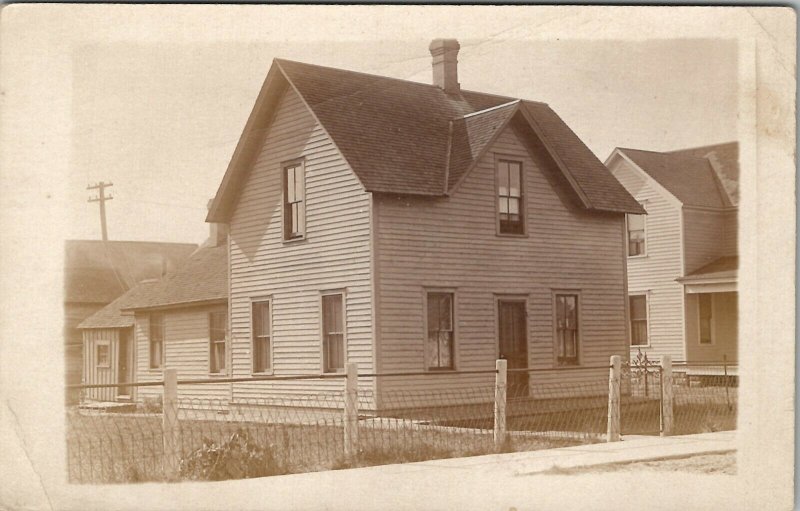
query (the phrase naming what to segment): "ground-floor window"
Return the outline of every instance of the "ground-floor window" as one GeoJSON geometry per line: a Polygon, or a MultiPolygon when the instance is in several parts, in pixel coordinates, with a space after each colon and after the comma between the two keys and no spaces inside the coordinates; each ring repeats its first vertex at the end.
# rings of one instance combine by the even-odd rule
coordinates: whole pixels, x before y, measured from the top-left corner
{"type": "Polygon", "coordinates": [[[160,313],[152,313],[149,318],[149,364],[151,369],[159,369],[163,367],[164,359],[164,337],[165,333],[164,316],[160,313]]]}
{"type": "Polygon", "coordinates": [[[226,350],[227,312],[223,311],[218,311],[209,313],[209,328],[210,350],[210,367],[209,369],[211,373],[221,373],[225,371],[226,350]]]}
{"type": "Polygon", "coordinates": [[[427,325],[426,354],[426,367],[430,370],[453,369],[454,365],[454,315],[453,306],[454,298],[453,293],[443,292],[428,292],[426,297],[427,307],[427,314],[426,321],[427,325]]]}
{"type": "Polygon", "coordinates": [[[252,364],[254,373],[260,373],[268,371],[271,367],[270,353],[271,349],[271,309],[269,300],[251,302],[252,340],[252,351],[253,357],[252,364]]]}
{"type": "Polygon", "coordinates": [[[343,370],[345,357],[343,298],[343,294],[324,294],[321,299],[322,303],[323,365],[324,372],[335,372],[343,370]]]}
{"type": "Polygon", "coordinates": [[[649,342],[648,337],[647,297],[646,293],[639,295],[631,295],[629,298],[631,337],[631,346],[647,346],[649,342]]]}
{"type": "Polygon", "coordinates": [[[557,363],[560,366],[578,365],[579,340],[578,323],[578,294],[555,294],[556,322],[556,341],[557,363]]]}

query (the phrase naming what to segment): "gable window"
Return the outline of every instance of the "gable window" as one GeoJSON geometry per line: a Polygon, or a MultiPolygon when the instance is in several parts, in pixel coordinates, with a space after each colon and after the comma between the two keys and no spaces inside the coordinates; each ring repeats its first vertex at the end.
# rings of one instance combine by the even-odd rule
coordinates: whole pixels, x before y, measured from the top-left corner
{"type": "Polygon", "coordinates": [[[150,315],[149,328],[149,364],[151,369],[159,369],[163,367],[164,363],[164,316],[160,313],[154,313],[150,315]]]}
{"type": "Polygon", "coordinates": [[[626,216],[627,234],[628,256],[638,256],[645,255],[645,215],[640,215],[628,214],[626,216]]]}
{"type": "Polygon", "coordinates": [[[283,171],[284,191],[284,203],[283,207],[284,211],[284,239],[287,240],[303,238],[305,234],[305,190],[304,167],[303,162],[295,162],[285,166],[283,171]]]}
{"type": "Polygon", "coordinates": [[[226,349],[227,312],[221,311],[209,313],[209,331],[210,353],[210,373],[221,373],[225,371],[226,349]]]}
{"type": "Polygon", "coordinates": [[[96,363],[97,367],[104,368],[110,367],[110,348],[109,344],[104,342],[96,346],[96,363]]]}
{"type": "Polygon", "coordinates": [[[322,323],[323,365],[324,372],[335,372],[343,370],[344,366],[345,356],[343,298],[343,294],[327,294],[322,296],[321,300],[322,312],[322,323]]]}
{"type": "Polygon", "coordinates": [[[555,296],[556,306],[556,339],[557,365],[562,366],[578,365],[578,296],[575,294],[558,294],[555,296]]]}
{"type": "Polygon", "coordinates": [[[648,345],[648,330],[647,307],[647,295],[631,295],[629,298],[631,336],[631,346],[644,346],[648,345]]]}
{"type": "Polygon", "coordinates": [[[524,234],[522,180],[522,163],[517,161],[501,160],[496,163],[499,224],[499,234],[524,234]]]}
{"type": "Polygon", "coordinates": [[[262,301],[252,302],[251,307],[252,333],[253,373],[260,373],[268,371],[271,367],[271,359],[270,355],[271,347],[271,326],[270,301],[266,300],[262,301]]]}
{"type": "Polygon", "coordinates": [[[454,369],[454,350],[453,307],[454,297],[453,293],[435,292],[429,292],[426,299],[427,303],[427,328],[426,353],[426,368],[431,370],[454,369]]]}
{"type": "Polygon", "coordinates": [[[699,340],[700,344],[712,344],[713,340],[713,305],[712,294],[708,293],[700,293],[698,297],[699,327],[699,340]]]}

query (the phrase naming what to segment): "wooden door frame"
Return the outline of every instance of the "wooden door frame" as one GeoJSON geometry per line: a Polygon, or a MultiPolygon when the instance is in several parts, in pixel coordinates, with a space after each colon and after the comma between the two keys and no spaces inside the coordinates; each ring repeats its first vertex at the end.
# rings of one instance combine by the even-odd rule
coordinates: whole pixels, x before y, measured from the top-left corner
{"type": "Polygon", "coordinates": [[[529,304],[529,294],[517,293],[494,293],[494,313],[493,311],[495,332],[494,336],[495,340],[495,360],[499,359],[500,355],[499,345],[500,341],[499,308],[501,302],[511,302],[524,303],[525,307],[525,322],[526,344],[526,368],[531,368],[530,351],[530,329],[528,308],[529,304]]]}

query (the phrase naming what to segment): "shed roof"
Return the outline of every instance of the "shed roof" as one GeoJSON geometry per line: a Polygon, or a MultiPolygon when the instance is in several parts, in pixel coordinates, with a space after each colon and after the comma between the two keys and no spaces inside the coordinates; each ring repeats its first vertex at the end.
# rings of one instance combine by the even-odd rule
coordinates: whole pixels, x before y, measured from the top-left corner
{"type": "Polygon", "coordinates": [[[639,167],[685,205],[692,206],[720,208],[729,207],[738,203],[738,144],[734,142],[715,146],[707,146],[670,152],[658,152],[626,148],[617,148],[639,167]]]}
{"type": "Polygon", "coordinates": [[[547,104],[464,90],[456,94],[447,94],[437,86],[275,58],[206,220],[227,222],[249,161],[276,104],[275,96],[290,86],[296,91],[331,138],[367,191],[428,196],[444,196],[467,173],[496,130],[507,124],[513,115],[524,115],[573,185],[588,209],[618,212],[642,212],[641,207],[557,114],[547,104]]]}
{"type": "Polygon", "coordinates": [[[738,271],[738,256],[726,256],[717,259],[706,265],[694,271],[682,278],[677,280],[685,284],[710,280],[736,280],[738,271]]]}
{"type": "Polygon", "coordinates": [[[82,322],[78,328],[113,328],[133,325],[132,311],[143,309],[180,307],[227,300],[228,292],[227,245],[216,247],[200,248],[181,266],[161,279],[142,282],[82,322]]]}
{"type": "Polygon", "coordinates": [[[197,247],[197,244],[127,241],[77,240],[67,240],[65,244],[65,292],[64,301],[68,303],[109,303],[142,280],[159,277],[181,265],[197,247]]]}

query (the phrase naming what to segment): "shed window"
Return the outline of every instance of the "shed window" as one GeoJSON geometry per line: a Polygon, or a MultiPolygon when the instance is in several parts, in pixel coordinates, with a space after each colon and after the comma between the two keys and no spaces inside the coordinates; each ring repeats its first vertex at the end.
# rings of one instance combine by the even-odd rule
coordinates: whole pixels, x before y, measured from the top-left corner
{"type": "Polygon", "coordinates": [[[524,229],[523,217],[524,213],[522,187],[522,163],[517,161],[497,160],[497,171],[499,230],[500,234],[524,234],[524,229]]]}
{"type": "Polygon", "coordinates": [[[631,346],[644,346],[648,345],[648,331],[647,308],[647,295],[633,295],[629,297],[630,311],[631,339],[631,346]]]}
{"type": "Polygon", "coordinates": [[[304,166],[302,162],[297,162],[284,167],[284,239],[288,240],[291,239],[302,238],[305,234],[305,193],[304,166]]]}
{"type": "Polygon", "coordinates": [[[226,350],[227,312],[221,311],[209,313],[210,366],[210,373],[221,373],[225,371],[226,350]]]}
{"type": "Polygon", "coordinates": [[[344,332],[343,294],[329,294],[322,296],[322,304],[323,364],[325,372],[337,372],[344,368],[345,353],[344,332]]]}
{"type": "Polygon", "coordinates": [[[699,340],[700,344],[711,344],[713,340],[712,326],[713,318],[713,307],[712,294],[708,293],[698,294],[699,322],[699,340]]]}
{"type": "Polygon", "coordinates": [[[578,344],[579,340],[578,333],[578,296],[573,294],[556,294],[556,326],[557,362],[559,366],[578,365],[578,344]]]}
{"type": "Polygon", "coordinates": [[[431,370],[454,369],[454,363],[453,293],[429,292],[427,296],[427,327],[426,360],[427,368],[431,370]]]}
{"type": "Polygon", "coordinates": [[[96,348],[96,363],[97,367],[107,368],[110,367],[110,348],[109,344],[104,343],[102,344],[98,344],[96,348]]]}
{"type": "Polygon", "coordinates": [[[159,369],[163,367],[165,355],[164,352],[164,333],[165,327],[163,314],[159,313],[154,313],[150,315],[149,338],[150,369],[159,369]]]}
{"type": "Polygon", "coordinates": [[[270,301],[252,302],[252,316],[253,370],[256,373],[267,372],[271,367],[271,359],[270,355],[271,347],[271,328],[270,301]]]}
{"type": "Polygon", "coordinates": [[[627,222],[628,252],[628,256],[637,256],[645,254],[645,215],[640,215],[626,214],[627,222]]]}

